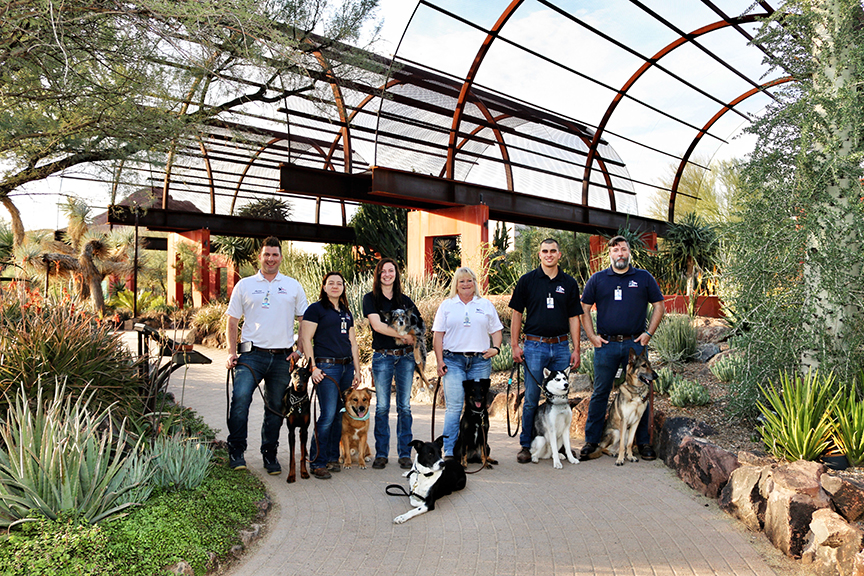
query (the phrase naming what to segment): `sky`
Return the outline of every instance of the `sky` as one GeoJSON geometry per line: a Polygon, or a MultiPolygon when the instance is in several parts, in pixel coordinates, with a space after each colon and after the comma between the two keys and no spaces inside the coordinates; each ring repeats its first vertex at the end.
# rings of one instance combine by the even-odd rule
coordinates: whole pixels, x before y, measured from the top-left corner
{"type": "MultiPolygon", "coordinates": [[[[494,43],[477,78],[478,83],[561,114],[593,124],[598,122],[611,95],[607,89],[588,83],[504,42],[494,43]]],[[[504,29],[503,35],[542,54],[546,54],[585,74],[598,78],[612,86],[620,86],[640,63],[634,56],[614,47],[589,44],[589,34],[535,0],[526,0],[504,29]]],[[[459,76],[464,75],[483,33],[421,5],[399,50],[399,55],[459,76]]],[[[96,214],[104,210],[110,193],[106,185],[89,181],[87,175],[80,170],[62,177],[57,176],[20,188],[11,195],[28,230],[66,226],[59,205],[68,194],[88,201],[96,214]]],[[[622,18],[621,14],[634,9],[627,0],[556,0],[556,4],[611,36],[624,39],[643,54],[651,54],[674,38],[674,34],[651,21],[622,18]]],[[[718,106],[702,98],[682,97],[680,91],[667,90],[671,79],[663,74],[651,72],[634,87],[633,94],[644,101],[672,107],[684,118],[702,124],[718,106]]],[[[683,146],[673,120],[646,113],[644,108],[627,101],[620,106],[609,128],[668,143],[669,149],[681,154],[683,146]]],[[[732,96],[742,92],[735,79],[710,62],[697,50],[684,50],[665,60],[668,68],[710,91],[727,83],[732,96]]],[[[417,4],[409,0],[380,0],[378,15],[382,21],[381,38],[373,50],[388,57],[395,53],[417,4]]],[[[725,144],[706,137],[695,152],[700,157],[717,159],[743,156],[753,147],[753,140],[738,135],[747,122],[735,114],[727,114],[713,131],[729,142],[725,144]]],[[[668,159],[622,140],[611,142],[631,170],[631,177],[654,183],[668,170],[668,159]]],[[[654,0],[645,3],[689,31],[718,18],[693,0],[654,0]]],[[[436,0],[438,5],[490,28],[510,0],[436,0]]],[[[722,0],[716,3],[733,16],[747,10],[750,1],[722,0]]],[[[705,41],[706,47],[722,53],[724,37],[719,34],[705,41]]],[[[759,114],[767,99],[753,99],[746,111],[759,114]]],[[[736,54],[723,55],[745,70],[753,62],[735,61],[736,54]]],[[[640,212],[649,204],[642,198],[640,212]]]]}

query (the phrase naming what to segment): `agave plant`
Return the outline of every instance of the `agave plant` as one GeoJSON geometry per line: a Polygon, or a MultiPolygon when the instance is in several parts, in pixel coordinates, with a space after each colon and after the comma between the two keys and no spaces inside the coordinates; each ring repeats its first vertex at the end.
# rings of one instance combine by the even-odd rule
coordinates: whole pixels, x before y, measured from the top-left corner
{"type": "Polygon", "coordinates": [[[834,413],[836,425],[834,441],[840,451],[845,454],[850,465],[858,467],[864,460],[864,403],[859,399],[855,386],[849,386],[848,391],[840,395],[834,413]]]}
{"type": "Polygon", "coordinates": [[[832,414],[842,392],[835,392],[834,374],[830,374],[826,377],[820,377],[817,371],[809,371],[803,379],[797,375],[791,376],[785,372],[780,375],[780,384],[779,389],[771,383],[766,387],[760,387],[765,398],[765,402],[758,400],[757,405],[764,423],[759,430],[763,442],[770,453],[777,457],[791,461],[802,460],[815,460],[831,446],[833,423],[832,414]]]}

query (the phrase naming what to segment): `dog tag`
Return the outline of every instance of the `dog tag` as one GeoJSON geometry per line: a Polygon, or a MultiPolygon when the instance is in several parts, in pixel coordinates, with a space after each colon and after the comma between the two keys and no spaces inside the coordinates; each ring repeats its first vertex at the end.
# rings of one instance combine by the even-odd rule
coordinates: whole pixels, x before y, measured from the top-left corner
{"type": "Polygon", "coordinates": [[[614,300],[619,301],[623,300],[622,299],[622,291],[620,287],[620,286],[615,289],[614,294],[614,300]]]}
{"type": "Polygon", "coordinates": [[[547,297],[547,309],[554,309],[554,301],[553,296],[552,298],[551,295],[547,297]]]}

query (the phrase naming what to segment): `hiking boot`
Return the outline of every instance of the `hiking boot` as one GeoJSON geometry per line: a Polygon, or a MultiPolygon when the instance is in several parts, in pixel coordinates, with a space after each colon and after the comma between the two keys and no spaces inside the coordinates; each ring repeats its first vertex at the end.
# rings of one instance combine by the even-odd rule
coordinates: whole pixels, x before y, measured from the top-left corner
{"type": "Polygon", "coordinates": [[[279,475],[281,472],[281,466],[277,459],[275,450],[271,451],[265,452],[262,455],[264,467],[270,475],[279,475]]]}
{"type": "Polygon", "coordinates": [[[246,462],[244,456],[244,452],[238,450],[229,452],[229,461],[228,465],[230,469],[235,470],[246,470],[246,462]]]}
{"type": "Polygon", "coordinates": [[[595,453],[598,449],[598,444],[594,443],[586,443],[582,448],[579,455],[578,459],[581,461],[587,460],[592,458],[595,453]]]}
{"type": "Polygon", "coordinates": [[[523,447],[517,455],[517,462],[521,464],[528,463],[532,461],[531,453],[529,448],[523,447]]]}
{"type": "Polygon", "coordinates": [[[638,445],[639,453],[643,460],[648,461],[656,460],[657,456],[656,452],[650,444],[638,445]]]}
{"type": "Polygon", "coordinates": [[[332,477],[329,471],[325,468],[316,468],[312,470],[312,474],[315,478],[322,479],[329,479],[332,477]]]}
{"type": "Polygon", "coordinates": [[[341,472],[341,466],[339,462],[329,462],[326,466],[327,470],[333,473],[337,473],[341,472]]]}
{"type": "Polygon", "coordinates": [[[406,457],[402,457],[398,459],[398,461],[400,468],[405,469],[411,469],[413,464],[412,460],[410,458],[406,457]]]}
{"type": "Polygon", "coordinates": [[[372,468],[375,469],[384,469],[388,461],[389,460],[385,457],[376,457],[372,464],[372,468]]]}

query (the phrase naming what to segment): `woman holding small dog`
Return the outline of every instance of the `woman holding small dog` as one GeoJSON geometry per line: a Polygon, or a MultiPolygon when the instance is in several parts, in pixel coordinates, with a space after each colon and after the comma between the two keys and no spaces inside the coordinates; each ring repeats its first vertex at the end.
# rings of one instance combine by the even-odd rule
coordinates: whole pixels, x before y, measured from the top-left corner
{"type": "Polygon", "coordinates": [[[446,407],[444,427],[444,457],[452,456],[459,431],[460,419],[464,401],[464,391],[463,384],[464,380],[487,379],[491,374],[491,358],[500,353],[503,326],[492,302],[482,297],[475,273],[469,267],[462,267],[455,270],[449,298],[438,307],[433,325],[433,347],[437,361],[438,376],[443,379],[446,407]]]}
{"type": "Polygon", "coordinates": [[[410,298],[402,293],[400,274],[395,261],[385,257],[377,263],[374,273],[372,292],[365,294],[363,300],[363,313],[369,320],[373,335],[372,346],[373,350],[372,371],[376,395],[376,407],[374,431],[376,452],[372,467],[376,469],[384,469],[388,461],[390,433],[389,418],[391,386],[395,382],[397,419],[397,452],[400,468],[411,469],[412,416],[410,406],[410,399],[415,363],[413,352],[414,335],[401,336],[398,332],[382,320],[382,315],[400,309],[414,311],[421,327],[423,320],[410,298]]]}
{"type": "Polygon", "coordinates": [[[316,440],[310,450],[312,473],[317,479],[331,479],[331,472],[340,472],[339,451],[342,419],[339,415],[342,393],[350,387],[358,388],[360,381],[360,365],[354,323],[345,292],[344,277],[338,272],[331,272],[324,276],[318,302],[311,304],[303,315],[302,330],[303,349],[309,353],[309,365],[313,382],[317,385],[317,393],[320,409],[320,415],[315,425],[316,440]]]}

